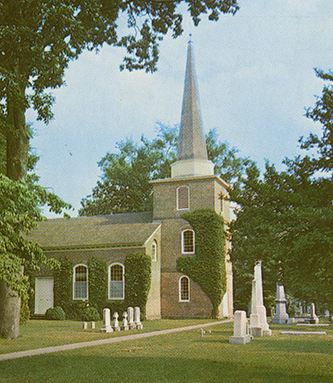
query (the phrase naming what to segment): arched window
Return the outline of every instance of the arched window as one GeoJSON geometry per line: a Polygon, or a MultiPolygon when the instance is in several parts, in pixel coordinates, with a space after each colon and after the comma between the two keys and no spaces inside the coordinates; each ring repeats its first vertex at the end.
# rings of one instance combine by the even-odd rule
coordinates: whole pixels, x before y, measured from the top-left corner
{"type": "Polygon", "coordinates": [[[116,263],[110,265],[108,271],[108,277],[109,283],[108,296],[110,300],[122,300],[125,298],[125,294],[124,271],[124,267],[122,264],[116,263]]]}
{"type": "Polygon", "coordinates": [[[190,195],[190,188],[187,186],[181,186],[177,188],[177,210],[185,210],[189,209],[190,195]]]}
{"type": "Polygon", "coordinates": [[[182,232],[182,253],[185,254],[194,254],[195,250],[195,238],[194,231],[190,229],[187,229],[182,232]]]}
{"type": "Polygon", "coordinates": [[[88,269],[86,265],[80,264],[73,267],[73,300],[88,300],[88,269]]]}
{"type": "Polygon", "coordinates": [[[190,299],[190,281],[188,277],[184,276],[182,276],[179,280],[179,301],[182,302],[188,302],[190,299]]]}
{"type": "Polygon", "coordinates": [[[158,252],[157,242],[155,239],[152,244],[152,253],[151,253],[152,255],[151,256],[153,261],[157,261],[157,250],[158,252]]]}

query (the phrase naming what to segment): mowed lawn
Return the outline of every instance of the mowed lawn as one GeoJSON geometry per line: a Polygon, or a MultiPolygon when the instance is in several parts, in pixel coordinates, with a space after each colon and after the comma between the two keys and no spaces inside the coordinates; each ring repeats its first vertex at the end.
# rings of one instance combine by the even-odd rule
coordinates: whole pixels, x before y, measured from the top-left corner
{"type": "MultiPolygon", "coordinates": [[[[318,328],[310,328],[293,325],[287,326],[271,326],[273,333],[272,337],[256,338],[246,345],[234,345],[229,343],[229,338],[232,334],[232,322],[210,326],[211,333],[206,332],[202,338],[199,329],[172,334],[155,336],[150,338],[100,346],[0,362],[0,383],[13,382],[17,383],[26,382],[147,382],[238,382],[242,383],[259,382],[319,382],[333,382],[333,326],[318,328]],[[306,335],[301,336],[281,335],[281,331],[287,330],[306,331],[304,330],[326,331],[328,335],[306,335]]],[[[1,353],[14,351],[13,346],[15,342],[22,349],[35,338],[35,346],[30,348],[42,347],[51,344],[72,343],[72,336],[75,329],[75,342],[130,334],[132,332],[123,332],[115,334],[100,334],[98,330],[85,332],[79,322],[53,322],[43,321],[37,326],[38,321],[33,321],[21,328],[21,337],[9,345],[10,341],[0,340],[1,353]],[[42,327],[46,328],[51,337],[44,341],[38,338],[43,332],[42,327]]],[[[144,331],[186,326],[208,321],[182,321],[160,321],[144,322],[144,331]]]]}

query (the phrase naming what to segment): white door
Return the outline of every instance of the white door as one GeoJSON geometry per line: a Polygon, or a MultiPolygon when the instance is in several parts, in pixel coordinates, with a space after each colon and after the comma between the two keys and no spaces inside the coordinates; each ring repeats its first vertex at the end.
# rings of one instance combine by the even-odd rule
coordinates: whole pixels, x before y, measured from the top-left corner
{"type": "Polygon", "coordinates": [[[35,280],[35,314],[45,314],[48,308],[53,307],[53,289],[54,281],[52,277],[36,277],[35,280]]]}

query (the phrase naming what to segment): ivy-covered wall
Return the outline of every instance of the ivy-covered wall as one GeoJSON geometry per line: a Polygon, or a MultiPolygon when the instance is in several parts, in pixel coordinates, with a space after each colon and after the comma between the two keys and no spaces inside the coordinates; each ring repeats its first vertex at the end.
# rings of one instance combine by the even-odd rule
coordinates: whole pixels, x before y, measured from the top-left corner
{"type": "Polygon", "coordinates": [[[88,307],[95,307],[101,315],[104,308],[110,308],[112,312],[118,311],[119,315],[129,307],[139,306],[144,319],[146,305],[150,288],[151,280],[151,257],[143,253],[134,253],[127,256],[124,263],[125,269],[125,300],[117,301],[108,301],[107,297],[108,279],[107,264],[101,259],[94,257],[90,258],[87,263],[88,271],[88,290],[89,302],[72,301],[73,275],[73,268],[74,264],[67,258],[60,259],[60,268],[54,272],[54,306],[61,306],[65,312],[68,319],[80,319],[88,307]]]}
{"type": "Polygon", "coordinates": [[[129,307],[134,307],[138,306],[143,316],[145,316],[146,304],[147,304],[148,296],[151,285],[151,257],[143,253],[134,253],[127,256],[125,262],[125,292],[126,302],[129,307]]]}
{"type": "Polygon", "coordinates": [[[195,255],[182,256],[177,259],[177,267],[178,271],[186,275],[199,284],[202,289],[210,300],[213,306],[211,316],[217,318],[220,303],[226,290],[225,251],[225,241],[224,222],[223,218],[212,210],[207,209],[184,213],[183,218],[188,221],[195,233],[195,255]]]}

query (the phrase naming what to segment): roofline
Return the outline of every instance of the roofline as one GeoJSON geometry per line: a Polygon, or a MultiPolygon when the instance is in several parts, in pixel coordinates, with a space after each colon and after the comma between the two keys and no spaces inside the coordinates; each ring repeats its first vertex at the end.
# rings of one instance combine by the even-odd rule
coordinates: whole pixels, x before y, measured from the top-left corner
{"type": "Polygon", "coordinates": [[[159,225],[154,231],[146,240],[144,244],[144,245],[148,244],[146,243],[149,242],[151,238],[155,235],[158,230],[160,230],[161,226],[161,224],[159,224],[159,225]]]}
{"type": "Polygon", "coordinates": [[[58,246],[52,247],[50,246],[46,247],[42,247],[43,251],[47,252],[62,251],[73,251],[78,250],[83,251],[94,250],[113,249],[117,248],[118,249],[132,248],[145,247],[145,242],[143,243],[134,243],[129,245],[123,244],[117,244],[89,245],[75,246],[77,245],[67,246],[58,246]]]}
{"type": "Polygon", "coordinates": [[[206,176],[190,176],[186,177],[172,178],[158,179],[149,181],[150,184],[154,184],[172,182],[183,182],[188,180],[189,181],[204,179],[215,179],[221,183],[226,189],[231,190],[232,186],[220,178],[219,176],[215,175],[208,175],[206,176]]]}

